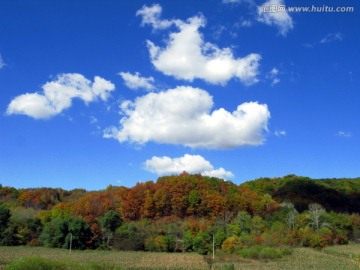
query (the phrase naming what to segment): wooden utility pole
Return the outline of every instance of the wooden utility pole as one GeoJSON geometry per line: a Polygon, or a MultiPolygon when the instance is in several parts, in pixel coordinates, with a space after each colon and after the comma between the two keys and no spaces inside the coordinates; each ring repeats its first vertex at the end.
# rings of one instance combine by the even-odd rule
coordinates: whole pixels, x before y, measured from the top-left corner
{"type": "Polygon", "coordinates": [[[72,233],[70,233],[70,246],[69,251],[71,254],[72,246],[72,233]]]}
{"type": "Polygon", "coordinates": [[[215,258],[215,242],[214,233],[213,236],[213,261],[215,258]]]}

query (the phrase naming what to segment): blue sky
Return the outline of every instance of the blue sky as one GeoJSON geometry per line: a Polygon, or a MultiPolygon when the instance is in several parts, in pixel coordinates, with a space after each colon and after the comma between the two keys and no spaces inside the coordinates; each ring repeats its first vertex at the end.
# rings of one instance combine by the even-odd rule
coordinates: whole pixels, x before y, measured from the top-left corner
{"type": "Polygon", "coordinates": [[[357,28],[360,22],[358,1],[350,0],[318,1],[280,0],[258,1],[253,0],[165,1],[40,1],[2,0],[0,7],[0,184],[17,187],[49,187],[102,189],[109,185],[133,186],[138,181],[156,180],[159,175],[175,174],[184,171],[222,177],[238,184],[260,177],[275,177],[290,174],[309,176],[315,178],[358,177],[360,165],[360,105],[359,78],[360,42],[357,28]],[[281,5],[289,7],[307,6],[354,7],[354,12],[260,12],[261,7],[281,5]]]}

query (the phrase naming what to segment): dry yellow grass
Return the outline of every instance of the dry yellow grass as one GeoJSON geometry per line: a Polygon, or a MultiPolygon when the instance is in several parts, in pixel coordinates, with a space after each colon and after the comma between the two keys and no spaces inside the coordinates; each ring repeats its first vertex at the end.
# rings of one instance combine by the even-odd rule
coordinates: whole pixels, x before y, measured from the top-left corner
{"type": "Polygon", "coordinates": [[[351,262],[350,258],[340,257],[324,253],[314,250],[306,248],[298,248],[300,249],[295,249],[294,253],[290,256],[284,259],[262,263],[243,265],[235,265],[235,269],[245,269],[243,270],[252,269],[262,269],[273,270],[282,269],[303,270],[307,269],[326,270],[338,270],[343,269],[350,270],[357,269],[351,262]]]}

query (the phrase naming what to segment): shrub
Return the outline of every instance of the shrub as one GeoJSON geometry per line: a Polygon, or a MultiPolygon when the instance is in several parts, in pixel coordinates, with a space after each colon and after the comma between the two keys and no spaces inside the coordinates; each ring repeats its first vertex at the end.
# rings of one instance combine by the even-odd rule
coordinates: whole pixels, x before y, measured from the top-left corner
{"type": "Polygon", "coordinates": [[[309,238],[309,243],[310,247],[315,248],[323,248],[327,246],[328,244],[328,240],[321,235],[317,233],[313,233],[309,238]]]}
{"type": "Polygon", "coordinates": [[[259,257],[259,258],[264,260],[267,259],[272,259],[281,258],[282,256],[280,251],[276,249],[269,247],[264,247],[260,250],[259,257]]]}
{"type": "Polygon", "coordinates": [[[148,237],[145,241],[145,250],[149,251],[162,252],[171,252],[175,250],[176,242],[174,237],[170,236],[167,236],[159,235],[155,237],[148,237]]]}
{"type": "Polygon", "coordinates": [[[282,256],[287,256],[292,254],[293,253],[293,249],[292,249],[288,247],[284,247],[280,249],[280,252],[282,256]]]}
{"type": "Polygon", "coordinates": [[[240,238],[236,236],[233,236],[228,238],[223,242],[222,246],[222,250],[227,253],[233,253],[237,250],[242,248],[243,246],[243,244],[240,238]]]}
{"type": "Polygon", "coordinates": [[[166,246],[165,237],[160,235],[159,236],[153,237],[148,237],[145,241],[145,249],[148,251],[159,252],[166,251],[166,246]]]}
{"type": "Polygon", "coordinates": [[[221,268],[217,268],[217,269],[224,270],[234,270],[235,269],[234,264],[227,264],[223,265],[221,268]]]}
{"type": "Polygon", "coordinates": [[[256,259],[266,260],[270,260],[274,259],[281,258],[284,256],[292,254],[292,250],[289,248],[284,248],[280,249],[274,248],[257,245],[252,247],[247,248],[243,248],[239,253],[243,258],[256,259]]]}
{"type": "Polygon", "coordinates": [[[242,257],[245,258],[255,259],[259,259],[262,248],[262,247],[258,245],[253,247],[245,248],[243,249],[239,252],[242,257]]]}
{"type": "Polygon", "coordinates": [[[256,245],[256,238],[255,240],[256,236],[255,235],[245,234],[247,233],[242,233],[239,238],[240,238],[240,239],[244,245],[245,246],[252,246],[256,245]]]}
{"type": "Polygon", "coordinates": [[[349,241],[348,238],[345,233],[339,230],[336,230],[335,235],[332,240],[333,244],[338,244],[342,245],[344,244],[348,244],[349,241]]]}

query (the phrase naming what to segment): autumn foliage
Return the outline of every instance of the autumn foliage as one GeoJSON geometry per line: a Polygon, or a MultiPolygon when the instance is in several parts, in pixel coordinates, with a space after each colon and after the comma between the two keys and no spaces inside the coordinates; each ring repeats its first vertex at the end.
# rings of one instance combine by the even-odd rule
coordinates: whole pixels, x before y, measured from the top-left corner
{"type": "Polygon", "coordinates": [[[245,254],[247,249],[252,252],[260,246],[274,247],[287,245],[294,246],[301,245],[321,248],[328,245],[347,243],[348,239],[360,237],[360,215],[355,212],[351,215],[332,210],[342,209],[340,205],[325,204],[325,208],[319,202],[325,201],[323,197],[336,196],[340,200],[348,197],[354,205],[358,197],[358,181],[348,180],[344,183],[335,180],[316,182],[307,178],[289,176],[279,179],[264,178],[239,185],[221,179],[183,172],[179,175],[161,177],[156,181],[139,182],[132,188],[109,186],[104,190],[89,192],[83,189],[67,190],[49,188],[17,189],[0,186],[0,245],[39,245],[68,248],[72,240],[75,248],[108,249],[163,251],[194,251],[204,255],[211,251],[213,239],[216,248],[229,253],[245,254]],[[322,196],[312,197],[313,193],[323,191],[322,196]],[[306,194],[302,189],[308,190],[306,194]]]}

